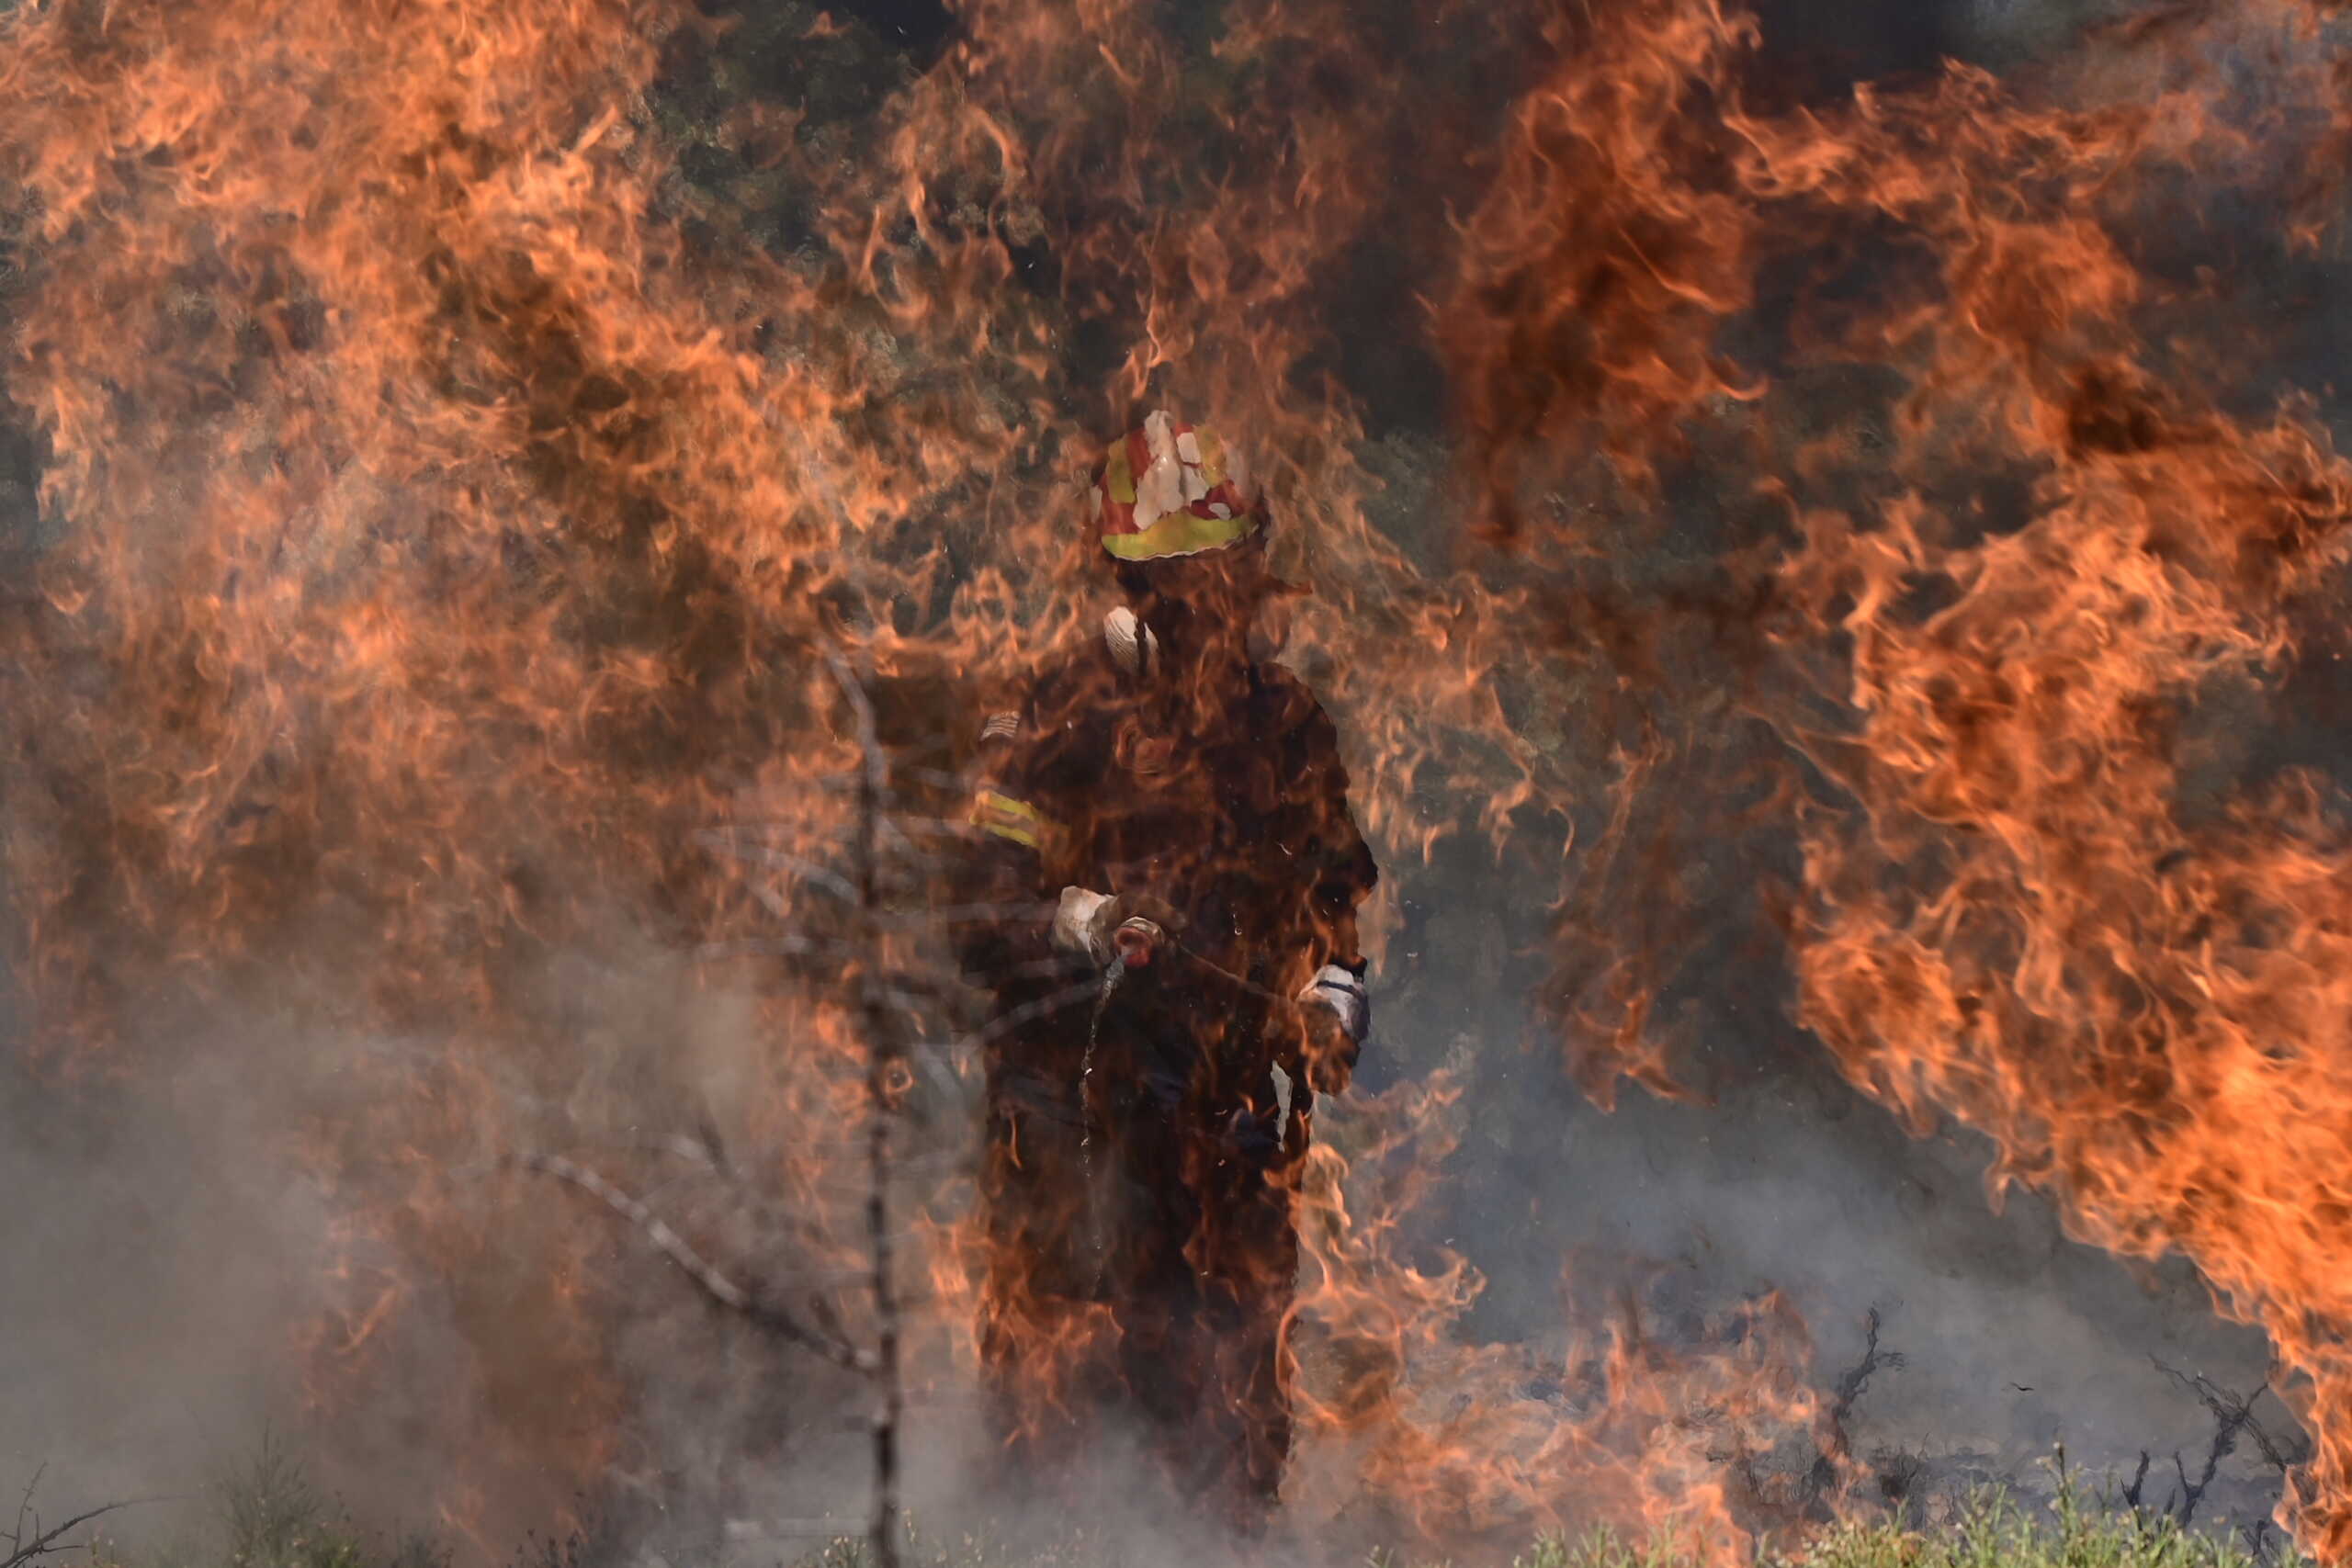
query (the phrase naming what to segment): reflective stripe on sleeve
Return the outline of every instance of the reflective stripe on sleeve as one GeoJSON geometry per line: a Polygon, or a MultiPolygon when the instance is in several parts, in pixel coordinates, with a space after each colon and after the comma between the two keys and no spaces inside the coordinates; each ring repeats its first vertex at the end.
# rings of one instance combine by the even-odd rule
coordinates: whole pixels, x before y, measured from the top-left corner
{"type": "Polygon", "coordinates": [[[1040,848],[1040,837],[1052,829],[1053,824],[1029,804],[985,788],[977,796],[968,819],[991,834],[1034,850],[1040,848]]]}

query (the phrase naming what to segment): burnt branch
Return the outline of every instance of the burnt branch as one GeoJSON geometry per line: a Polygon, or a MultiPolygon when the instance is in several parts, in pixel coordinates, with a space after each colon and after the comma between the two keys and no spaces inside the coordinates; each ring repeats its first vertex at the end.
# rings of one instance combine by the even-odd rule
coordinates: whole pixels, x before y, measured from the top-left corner
{"type": "Polygon", "coordinates": [[[1830,1419],[1843,1438],[1843,1426],[1873,1375],[1883,1370],[1898,1370],[1906,1364],[1906,1359],[1901,1352],[1883,1349],[1881,1344],[1883,1315],[1875,1305],[1868,1310],[1865,1319],[1865,1345],[1863,1356],[1839,1377],[1830,1412],[1830,1419]]]}
{"type": "Polygon", "coordinates": [[[2198,1478],[2192,1482],[2179,1454],[2174,1455],[2179,1478],[2178,1517],[2180,1524],[2188,1525],[2217,1474],[2221,1462],[2234,1451],[2241,1438],[2251,1438],[2267,1464],[2284,1473],[2301,1460],[2262,1427],[2253,1408],[2270,1389],[2267,1379],[2249,1394],[2242,1396],[2199,1373],[2186,1373],[2151,1357],[2157,1369],[2199,1401],[2216,1421],[2216,1429],[2198,1478]]]}
{"type": "Polygon", "coordinates": [[[888,1203],[896,1070],[906,1055],[886,982],[879,904],[878,840],[888,787],[888,761],[880,743],[874,708],[863,680],[836,651],[827,649],[826,659],[854,718],[864,767],[860,775],[853,852],[861,1006],[865,1023],[868,1108],[868,1188],[866,1204],[876,1337],[873,1360],[879,1397],[871,1427],[875,1481],[868,1543],[876,1568],[899,1568],[899,1431],[905,1409],[899,1365],[900,1321],[888,1203]]]}
{"type": "Polygon", "coordinates": [[[87,1541],[71,1541],[66,1539],[83,1526],[141,1500],[109,1502],[79,1513],[44,1530],[31,1500],[47,1467],[38,1468],[21,1495],[12,1529],[6,1536],[6,1553],[0,1556],[0,1568],[26,1568],[41,1559],[77,1551],[92,1544],[87,1541]]]}
{"type": "Polygon", "coordinates": [[[1864,1319],[1865,1345],[1861,1357],[1838,1378],[1831,1402],[1823,1416],[1816,1457],[1805,1478],[1804,1496],[1810,1506],[1837,1489],[1839,1470],[1851,1453],[1848,1422],[1855,1405],[1877,1371],[1902,1368],[1906,1362],[1903,1353],[1882,1348],[1883,1316],[1879,1307],[1871,1306],[1864,1319]]]}
{"type": "Polygon", "coordinates": [[[526,1168],[551,1176],[589,1194],[638,1229],[713,1302],[784,1340],[813,1353],[844,1370],[871,1374],[876,1368],[873,1353],[806,1321],[728,1277],[695,1250],[676,1230],[644,1202],[592,1170],[556,1155],[525,1155],[517,1162],[526,1168]]]}
{"type": "Polygon", "coordinates": [[[700,961],[713,963],[749,957],[799,958],[831,954],[842,951],[841,943],[795,935],[742,939],[706,942],[695,948],[695,956],[700,961]]]}
{"type": "MultiPolygon", "coordinates": [[[[876,1402],[865,1421],[875,1476],[867,1542],[874,1568],[898,1568],[902,1524],[899,1493],[901,1432],[907,1404],[899,1364],[905,1293],[897,1277],[900,1235],[892,1228],[891,1192],[902,1172],[896,1134],[910,1063],[919,1070],[940,1048],[922,1042],[920,1020],[959,989],[933,973],[892,964],[893,936],[926,934],[957,924],[1005,919],[1008,906],[931,904],[912,910],[886,908],[886,897],[906,891],[897,869],[936,865],[922,843],[965,837],[969,825],[932,818],[899,819],[891,785],[891,767],[865,673],[837,649],[820,655],[842,694],[860,761],[854,773],[820,781],[828,791],[852,793],[847,825],[810,836],[786,823],[741,825],[697,831],[694,840],[716,856],[776,874],[742,879],[750,895],[788,929],[773,936],[706,944],[703,959],[757,957],[829,961],[828,975],[854,986],[862,1039],[868,1113],[862,1135],[867,1267],[826,1277],[829,1284],[865,1283],[873,1303],[872,1347],[862,1345],[821,1295],[796,1315],[736,1281],[702,1257],[643,1200],[569,1160],[538,1156],[525,1163],[584,1190],[640,1230],[711,1300],[780,1337],[872,1380],[876,1402]],[[823,898],[803,908],[795,888],[814,888],[823,898]],[[815,931],[790,929],[804,913],[824,929],[815,931]]],[[[707,1125],[700,1141],[675,1137],[658,1146],[741,1189],[707,1125]]],[[[964,785],[950,774],[925,775],[917,782],[964,785]]],[[[1010,907],[1043,919],[1053,905],[1010,907]]],[[[993,1031],[1018,1027],[1018,1018],[995,1020],[993,1031]]],[[[1091,986],[1072,988],[1070,1000],[1091,991],[1091,986]]]]}
{"type": "Polygon", "coordinates": [[[696,841],[715,853],[768,869],[782,872],[822,889],[845,904],[854,902],[858,892],[848,880],[817,862],[791,852],[763,845],[745,845],[734,841],[737,835],[714,829],[696,833],[696,841]]]}

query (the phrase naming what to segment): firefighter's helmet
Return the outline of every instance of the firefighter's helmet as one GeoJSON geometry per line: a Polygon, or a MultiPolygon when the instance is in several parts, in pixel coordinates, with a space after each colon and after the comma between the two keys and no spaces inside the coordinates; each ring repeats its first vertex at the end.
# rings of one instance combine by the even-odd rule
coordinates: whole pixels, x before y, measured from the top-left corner
{"type": "Polygon", "coordinates": [[[1110,447],[1090,496],[1090,515],[1104,550],[1119,559],[1136,561],[1197,554],[1235,545],[1255,534],[1263,522],[1260,498],[1250,487],[1243,454],[1209,430],[1177,422],[1164,412],[1155,412],[1136,429],[1110,447]]]}

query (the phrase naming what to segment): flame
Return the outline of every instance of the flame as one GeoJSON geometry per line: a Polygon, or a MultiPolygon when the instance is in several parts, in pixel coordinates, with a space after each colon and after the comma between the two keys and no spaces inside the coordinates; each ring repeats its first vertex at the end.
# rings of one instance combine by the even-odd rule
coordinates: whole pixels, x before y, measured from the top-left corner
{"type": "MultiPolygon", "coordinates": [[[[564,998],[577,953],[640,965],[649,953],[741,930],[747,901],[693,833],[781,790],[811,836],[836,830],[842,804],[812,785],[848,759],[807,650],[846,615],[890,659],[887,603],[924,573],[854,564],[907,511],[925,468],[858,449],[847,422],[878,389],[870,349],[808,280],[770,263],[700,269],[653,206],[675,183],[639,98],[691,8],[619,4],[402,7],[263,4],[24,9],[8,21],[6,162],[44,256],[10,386],[50,435],[46,502],[75,522],[12,649],[11,710],[57,709],[26,752],[28,803],[10,835],[41,995],[78,1067],[129,1074],[145,994],[162,987],[258,1012],[359,1075],[326,1082],[298,1049],[285,1079],[299,1161],[343,1210],[329,1269],[352,1292],[311,1333],[318,1398],[358,1398],[409,1318],[411,1355],[433,1337],[420,1302],[447,1320],[480,1402],[469,1465],[512,1525],[560,1517],[575,1485],[616,1461],[628,1394],[610,1338],[619,1303],[593,1235],[481,1169],[548,1140],[620,1125],[632,1043],[564,998]]],[[[843,1124],[849,1021],[786,993],[754,1003],[804,1054],[758,1065],[739,1132],[756,1147],[802,1148],[843,1124]]],[[[997,464],[951,459],[911,400],[894,434],[965,485],[997,464]]],[[[807,1200],[822,1173],[809,1161],[765,1173],[776,1193],[807,1200]]],[[[654,988],[692,1017],[688,978],[657,959],[654,988]]]]}
{"type": "Polygon", "coordinates": [[[1457,378],[1468,464],[1481,475],[1484,526],[1507,538],[1520,534],[1523,491],[1538,479],[1555,481],[1596,446],[1633,479],[1648,473],[1651,448],[1713,397],[1754,395],[1712,344],[1724,321],[1750,303],[1758,213],[1728,175],[1724,121],[1704,112],[1704,100],[1758,37],[1753,19],[1708,0],[1634,0],[1551,22],[1546,40],[1563,66],[1514,106],[1495,181],[1465,228],[1442,335],[1457,378]]]}
{"type": "MultiPolygon", "coordinates": [[[[1755,89],[1759,25],[1717,0],[1509,5],[1397,28],[1330,0],[1234,0],[1207,39],[1135,0],[970,0],[951,57],[850,129],[768,104],[729,114],[701,150],[747,186],[786,186],[807,243],[771,248],[681,155],[662,100],[728,46],[693,6],[669,0],[225,0],[23,6],[0,23],[0,156],[33,253],[8,388],[49,440],[43,502],[65,525],[7,642],[8,855],[23,964],[57,1072],[135,1078],[173,1049],[217,1052],[288,1102],[285,1156],[333,1208],[319,1317],[300,1332],[316,1399],[354,1401],[446,1336],[474,1378],[448,1506],[485,1542],[632,1461],[634,1292],[503,1158],[583,1138],[646,1180],[688,1156],[718,1183],[683,1223],[754,1253],[768,1224],[831,1320],[866,1329],[843,1131],[869,1114],[865,1026],[843,988],[842,916],[817,876],[848,832],[856,750],[826,652],[868,671],[894,755],[951,780],[990,700],[1100,615],[1071,502],[1091,444],[1161,399],[1250,435],[1280,517],[1292,649],[1347,729],[1357,813],[1396,873],[1454,835],[1566,863],[1552,1002],[1587,1089],[1676,1089],[1659,998],[1681,982],[1709,898],[1682,846],[1725,831],[1794,839],[1787,923],[1802,1018],[1855,1084],[1916,1122],[1954,1113],[2001,1146],[1996,1177],[2052,1190],[2079,1235],[2135,1257],[2180,1248],[2293,1369],[2318,1447],[2292,1504],[2301,1540],[2333,1561],[2352,1554],[2343,1011],[2335,983],[2346,852],[2334,789],[2300,775],[2191,809],[2181,772],[2196,701],[2304,658],[2340,560],[2345,472],[2307,407],[2253,418],[2212,299],[2149,259],[2151,213],[2227,180],[2285,188],[2275,148],[2341,152],[2346,101],[2326,9],[2276,1],[2112,35],[2085,66],[2009,85],[1974,68],[1796,107],[1755,89]],[[1347,373],[1351,298],[1381,288],[1452,381],[1460,493],[1403,483],[1347,373]],[[1806,376],[1868,378],[1891,434],[1817,407],[1806,376]],[[1642,578],[1641,548],[1704,559],[1702,592],[1642,578]],[[153,1023],[180,1009],[266,1026],[170,1041],[153,1023]],[[684,1152],[628,1146],[628,1128],[724,1122],[684,1152]],[[1365,259],[1398,232],[1426,237],[1385,282],[1365,259]],[[2269,50],[2284,66],[2256,96],[2226,63],[2269,50]],[[1691,472],[1716,501],[1702,525],[1674,515],[1691,472]],[[2027,498],[2002,519],[1977,474],[2027,498]]],[[[1453,1091],[1443,1077],[1334,1121],[1294,1178],[1308,1278],[1289,1324],[1303,1427],[1293,1506],[1326,1520],[1367,1491],[1430,1543],[1600,1518],[1728,1559],[1821,1501],[1777,1491],[1760,1457],[1818,1426],[1801,1331],[1775,1300],[1750,1303],[1696,1352],[1618,1324],[1551,1350],[1465,1342],[1475,1270],[1408,1255],[1405,1223],[1449,1147],[1453,1091]]],[[[1047,1420],[1105,1325],[1022,1295],[1022,1258],[960,1219],[952,1181],[918,1198],[933,1297],[912,1355],[919,1381],[1011,1334],[1047,1420]]],[[[874,955],[894,974],[934,958],[911,921],[874,955]]],[[[937,782],[898,803],[910,819],[955,816],[937,782]]],[[[2330,242],[2314,197],[2279,243],[2330,242]]]]}
{"type": "Polygon", "coordinates": [[[2315,780],[2240,787],[2201,811],[2188,801],[2176,739],[2182,712],[2215,688],[2270,677],[2299,642],[2295,618],[2340,566],[2347,471],[2304,410],[2244,422],[2151,380],[2132,317],[2153,289],[2109,232],[2146,164],[2234,148],[2187,93],[2132,110],[2064,117],[2010,109],[1984,77],[1959,72],[1918,105],[1871,104],[1844,134],[1863,199],[1938,238],[1948,306],[1887,346],[1924,366],[1904,413],[1914,462],[2003,448],[2039,465],[2024,526],[1973,542],[1927,496],[1897,498],[1868,531],[1818,513],[1781,570],[1802,616],[1851,642],[1838,694],[1857,716],[1851,734],[1808,747],[1860,805],[1860,818],[1810,827],[1796,955],[1804,1021],[1856,1083],[1919,1125],[1942,1110],[1990,1134],[2002,1150],[1990,1179],[2034,1183],[2058,1198],[2075,1233],[2131,1257],[2180,1250],[2197,1262],[2226,1308],[2267,1325],[2318,1446],[2281,1513],[2310,1550],[2333,1560],[2352,1541],[2343,1505],[2342,1362],[2332,1343],[2345,1308],[2321,1259],[2339,1255],[2346,1172],[2335,1159],[2338,1036],[2321,968],[2344,852],[2315,780]],[[2018,209],[1970,204],[1905,152],[1931,127],[1982,191],[1998,170],[2041,198],[2018,209]],[[2290,1105],[2307,1129],[2254,1133],[2290,1105]],[[1908,597],[1932,582],[1950,602],[1923,612],[1908,597]]]}
{"type": "MultiPolygon", "coordinates": [[[[2300,11],[2278,7],[2133,36],[2105,70],[2041,87],[2081,95],[2083,107],[2029,102],[1983,71],[1956,66],[1919,89],[1859,92],[1845,108],[1756,111],[1721,67],[1698,80],[1722,105],[1702,129],[1699,166],[1654,158],[1627,200],[1640,213],[1707,213],[1698,254],[1739,279],[1781,255],[1809,259],[1819,279],[1792,324],[1799,355],[1893,373],[1892,446],[1860,446],[1853,426],[1799,442],[1758,419],[1769,459],[1750,482],[1788,518],[1789,537],[1735,558],[1779,657],[1740,681],[1736,700],[1811,767],[1771,796],[1801,835],[1802,886],[1790,914],[1801,1021],[1854,1083],[1923,1131],[1949,1113],[1996,1141],[1995,1188],[2022,1180],[2053,1195],[2075,1234],[2132,1257],[2185,1252],[2229,1311],[2267,1326],[2317,1443],[2282,1512],[2306,1547],[2332,1561],[2346,1550],[2341,1332],[2340,1026],[2326,977],[2343,858],[2334,788],[2306,774],[2193,798],[2184,776],[2196,704],[2230,686],[2260,689],[2299,656],[2321,595],[2339,587],[2346,470],[2307,405],[2248,420],[2188,378],[2233,370],[2186,332],[2160,348],[2150,323],[2202,324],[2143,258],[2151,203],[2219,176],[2268,182],[2288,117],[2233,92],[2222,62],[2278,50],[2280,100],[2322,106],[2339,70],[2300,11]],[[2023,519],[2007,520],[1970,474],[2016,476],[2023,519]]],[[[1695,420],[1694,398],[1737,377],[1687,369],[1739,289],[1698,287],[1629,311],[1639,330],[1694,329],[1634,384],[1662,400],[1597,391],[1607,317],[1565,346],[1493,280],[1563,274],[1570,290],[1601,246],[1552,247],[1612,165],[1600,132],[1568,117],[1597,91],[1571,65],[1489,200],[1458,305],[1466,366],[1501,386],[1484,421],[1493,510],[1505,516],[1543,430],[1610,413],[1695,420]],[[1514,389],[1533,384],[1533,404],[1498,412],[1514,389]]],[[[1662,1076],[1661,1043],[1644,1027],[1660,984],[1657,952],[1617,953],[1587,919],[1567,926],[1564,993],[1600,991],[1614,1009],[1572,1018],[1588,1079],[1662,1076]]],[[[1679,728],[1623,763],[1619,822],[1652,799],[1647,773],[1690,741],[1679,728]]],[[[1679,722],[1698,705],[1669,671],[1621,664],[1679,722]]]]}

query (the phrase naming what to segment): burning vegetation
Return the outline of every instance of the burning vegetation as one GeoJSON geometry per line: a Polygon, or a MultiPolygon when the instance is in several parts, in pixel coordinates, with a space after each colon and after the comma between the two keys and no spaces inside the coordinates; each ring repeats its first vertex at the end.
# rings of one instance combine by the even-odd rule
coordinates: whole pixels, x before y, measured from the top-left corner
{"type": "Polygon", "coordinates": [[[829,1533],[878,1464],[874,1540],[907,1496],[950,1496],[989,1358],[1051,1414],[1112,1314],[1005,1308],[1035,1261],[973,1201],[990,1024],[953,956],[989,911],[956,892],[996,715],[1101,626],[1108,601],[1080,516],[1102,445],[1169,404],[1245,444],[1270,524],[1249,647],[1320,698],[1381,887],[1355,912],[1384,1030],[1277,1184],[1298,1257],[1278,1329],[1291,1441],[1273,1529],[1331,1553],[1384,1540],[1463,1554],[1600,1526],[1725,1562],[1906,1506],[1917,1469],[1860,1450],[1855,1404],[1892,1355],[1817,1365],[1805,1316],[1770,1283],[1699,1303],[1568,1258],[1542,1333],[1490,1333],[1482,1297],[1522,1210],[1615,1201],[1569,1164],[1465,1190],[1467,1146],[1583,1097],[1720,1098],[1726,1060],[1799,1053],[1914,1133],[1983,1139],[1990,1180],[2156,1279],[2168,1267],[2268,1341],[2270,1404],[2192,1371],[2178,1387],[2222,1428],[2185,1517],[2234,1445],[2259,1451],[2291,1539],[2324,1563],[2352,1560],[2352,870],[2341,621],[2352,471],[2335,448],[2350,39],[2324,0],[2120,6],[2041,18],[2030,60],[1961,26],[1898,60],[1857,58],[1829,10],[1700,1],[967,0],[949,10],[624,0],[24,0],[0,7],[0,286],[17,492],[0,485],[0,826],[12,967],[6,1099],[31,1176],[123,1156],[176,1224],[150,1277],[209,1303],[180,1332],[234,1332],[267,1403],[339,1415],[326,1480],[413,1483],[469,1553],[592,1513],[723,1555],[727,1523],[802,1507],[829,1533]]]}

